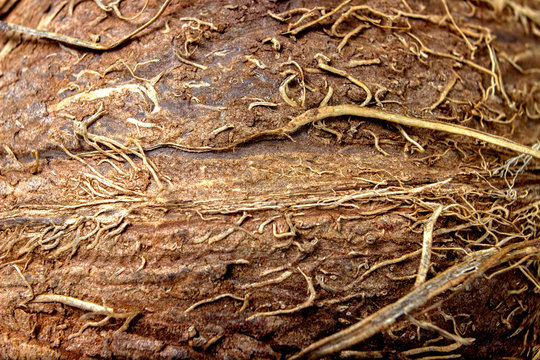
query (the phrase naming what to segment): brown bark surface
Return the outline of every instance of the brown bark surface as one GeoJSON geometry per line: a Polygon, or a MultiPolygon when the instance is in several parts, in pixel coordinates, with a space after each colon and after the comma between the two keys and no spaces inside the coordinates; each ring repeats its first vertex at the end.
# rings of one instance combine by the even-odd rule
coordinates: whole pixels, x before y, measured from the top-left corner
{"type": "MultiPolygon", "coordinates": [[[[468,137],[414,127],[400,127],[380,119],[340,116],[310,123],[291,133],[270,130],[283,128],[291,119],[321,105],[362,104],[373,93],[365,107],[402,115],[460,125],[533,146],[540,138],[540,12],[537,1],[351,1],[339,8],[340,1],[172,1],[155,23],[111,51],[95,51],[9,31],[0,32],[0,358],[80,359],[286,358],[299,353],[304,357],[417,359],[427,356],[475,358],[537,358],[540,321],[540,276],[538,231],[540,195],[538,159],[468,137]],[[428,253],[426,280],[416,274],[428,253]],[[295,31],[321,17],[317,24],[295,31]]],[[[144,24],[162,5],[152,0],[136,20],[122,20],[144,9],[144,1],[120,2],[117,9],[98,1],[0,1],[1,21],[109,45],[144,24]]]]}

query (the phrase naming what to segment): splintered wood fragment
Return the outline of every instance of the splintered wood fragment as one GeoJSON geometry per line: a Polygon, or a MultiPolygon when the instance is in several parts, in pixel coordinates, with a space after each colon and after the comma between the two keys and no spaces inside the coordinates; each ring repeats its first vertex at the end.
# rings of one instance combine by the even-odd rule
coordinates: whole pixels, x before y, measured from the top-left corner
{"type": "Polygon", "coordinates": [[[373,59],[366,59],[362,60],[354,59],[350,60],[348,65],[346,66],[350,68],[360,66],[365,66],[369,65],[380,64],[381,62],[379,58],[375,58],[373,59]]]}
{"type": "Polygon", "coordinates": [[[47,303],[56,302],[61,303],[65,305],[92,312],[99,313],[114,313],[114,309],[112,308],[85,301],[75,298],[68,296],[53,294],[40,294],[30,301],[30,303],[47,303]]]}
{"type": "Polygon", "coordinates": [[[425,226],[424,231],[422,253],[421,259],[420,263],[419,268],[414,286],[417,287],[424,283],[430,266],[431,252],[432,251],[433,233],[434,225],[438,218],[444,206],[439,205],[428,220],[425,226]]]}

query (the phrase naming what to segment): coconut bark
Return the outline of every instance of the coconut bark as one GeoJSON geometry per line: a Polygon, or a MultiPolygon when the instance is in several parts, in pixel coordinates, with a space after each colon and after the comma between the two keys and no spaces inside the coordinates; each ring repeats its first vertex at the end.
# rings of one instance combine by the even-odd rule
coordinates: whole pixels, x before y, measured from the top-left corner
{"type": "MultiPolygon", "coordinates": [[[[538,204],[540,200],[538,162],[540,79],[538,13],[534,3],[379,1],[369,2],[198,2],[172,0],[156,20],[116,49],[96,51],[9,31],[0,32],[0,198],[0,357],[68,359],[89,358],[200,358],[375,357],[412,359],[430,355],[534,358],[539,327],[538,204]],[[416,119],[470,129],[473,136],[387,122],[378,113],[397,119],[416,119]],[[512,150],[474,136],[481,133],[519,145],[512,150]],[[521,144],[531,151],[520,156],[521,144]],[[331,110],[356,109],[327,115],[331,110]]],[[[95,1],[75,3],[23,0],[0,2],[0,17],[8,23],[101,44],[113,44],[154,17],[164,3],[135,1],[113,5],[95,1]]]]}

